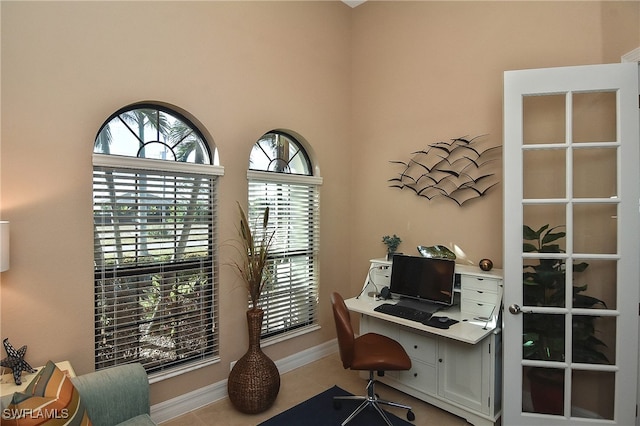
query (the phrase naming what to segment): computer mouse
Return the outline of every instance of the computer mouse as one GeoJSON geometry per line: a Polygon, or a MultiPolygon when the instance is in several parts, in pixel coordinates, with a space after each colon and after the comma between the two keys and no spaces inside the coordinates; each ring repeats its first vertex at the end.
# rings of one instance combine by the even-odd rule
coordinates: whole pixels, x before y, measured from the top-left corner
{"type": "Polygon", "coordinates": [[[438,320],[440,323],[445,323],[449,321],[449,318],[444,316],[441,317],[439,317],[438,320]]]}

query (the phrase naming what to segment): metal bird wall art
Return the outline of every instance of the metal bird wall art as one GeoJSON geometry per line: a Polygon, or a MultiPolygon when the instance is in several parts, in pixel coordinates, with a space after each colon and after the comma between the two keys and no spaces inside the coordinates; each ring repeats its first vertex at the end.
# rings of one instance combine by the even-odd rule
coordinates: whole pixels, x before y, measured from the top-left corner
{"type": "Polygon", "coordinates": [[[389,161],[403,168],[399,176],[388,180],[392,188],[408,189],[420,196],[430,200],[438,196],[444,196],[454,201],[460,206],[472,199],[485,195],[487,191],[499,183],[498,178],[494,172],[499,163],[501,156],[501,146],[491,146],[481,139],[485,134],[471,138],[466,136],[454,138],[447,142],[441,141],[430,144],[424,149],[413,152],[411,158],[407,161],[389,161]]]}

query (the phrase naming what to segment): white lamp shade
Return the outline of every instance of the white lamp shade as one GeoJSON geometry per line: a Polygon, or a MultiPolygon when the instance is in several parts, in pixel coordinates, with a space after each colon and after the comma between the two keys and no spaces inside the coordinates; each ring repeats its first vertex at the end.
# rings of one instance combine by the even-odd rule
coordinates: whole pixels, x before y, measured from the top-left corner
{"type": "Polygon", "coordinates": [[[10,265],[9,258],[9,221],[0,221],[0,272],[8,270],[10,265]]]}

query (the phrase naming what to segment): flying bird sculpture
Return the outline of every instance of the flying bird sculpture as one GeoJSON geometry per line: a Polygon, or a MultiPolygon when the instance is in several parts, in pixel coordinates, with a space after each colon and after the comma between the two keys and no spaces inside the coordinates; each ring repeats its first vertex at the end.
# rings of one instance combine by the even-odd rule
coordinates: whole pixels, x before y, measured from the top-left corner
{"type": "Polygon", "coordinates": [[[407,161],[389,161],[402,168],[399,176],[389,179],[390,187],[410,190],[419,196],[432,199],[438,196],[444,196],[454,201],[460,206],[472,199],[485,195],[487,191],[499,183],[495,171],[495,162],[500,160],[501,146],[489,146],[482,138],[485,134],[470,138],[466,136],[454,138],[449,141],[440,141],[430,144],[426,148],[411,152],[412,157],[407,161]]]}

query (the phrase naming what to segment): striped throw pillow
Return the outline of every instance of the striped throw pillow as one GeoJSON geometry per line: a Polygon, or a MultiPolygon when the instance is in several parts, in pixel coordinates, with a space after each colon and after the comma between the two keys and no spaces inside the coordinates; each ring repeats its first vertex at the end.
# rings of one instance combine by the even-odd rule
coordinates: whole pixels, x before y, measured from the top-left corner
{"type": "Polygon", "coordinates": [[[24,392],[16,392],[13,396],[12,402],[2,413],[2,425],[28,426],[54,425],[67,426],[90,426],[91,424],[79,394],[68,376],[50,360],[38,373],[27,387],[24,392]]]}

